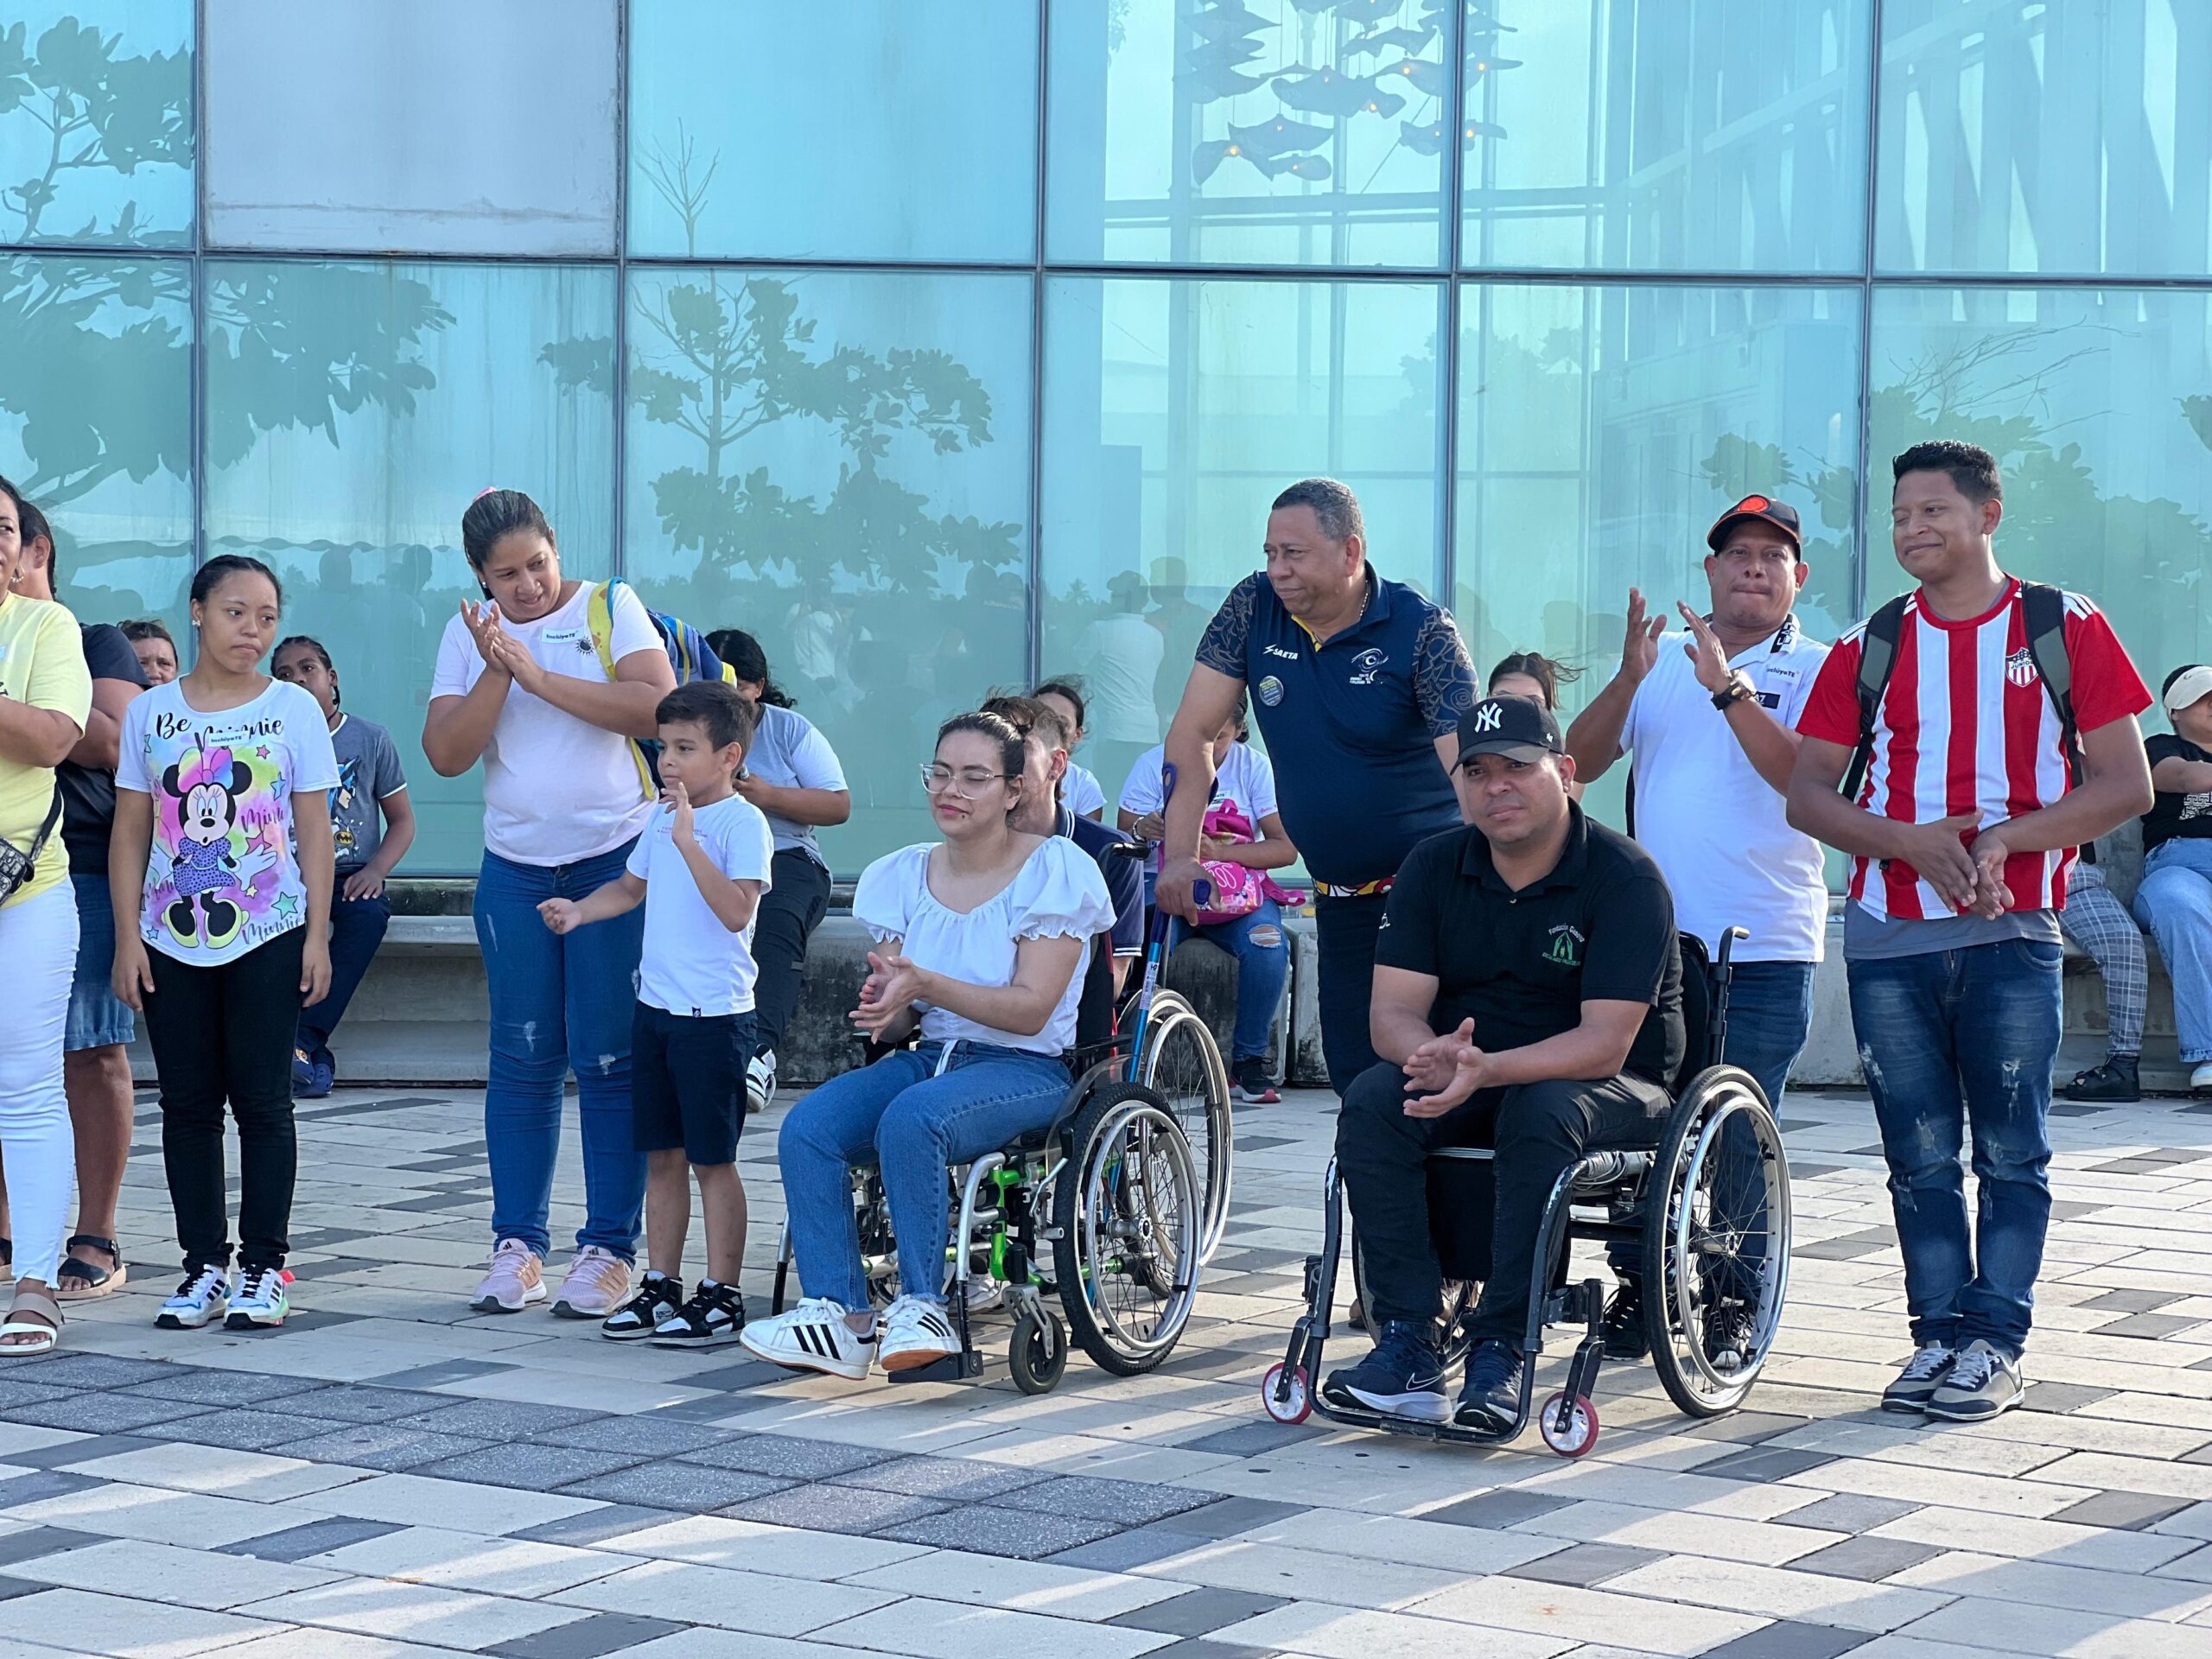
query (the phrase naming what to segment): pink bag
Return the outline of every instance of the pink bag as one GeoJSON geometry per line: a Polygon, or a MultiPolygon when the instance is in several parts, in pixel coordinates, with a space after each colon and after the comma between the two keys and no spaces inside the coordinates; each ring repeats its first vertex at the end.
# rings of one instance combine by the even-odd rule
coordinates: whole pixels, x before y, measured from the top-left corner
{"type": "MultiPolygon", "coordinates": [[[[1268,874],[1227,861],[1207,861],[1202,865],[1212,887],[1211,901],[1198,912],[1198,923],[1202,926],[1236,920],[1256,911],[1264,899],[1294,906],[1305,903],[1305,893],[1283,888],[1268,874]]],[[[1232,801],[1225,800],[1210,808],[1204,822],[1204,833],[1208,838],[1243,843],[1255,840],[1251,822],[1232,801]]]]}

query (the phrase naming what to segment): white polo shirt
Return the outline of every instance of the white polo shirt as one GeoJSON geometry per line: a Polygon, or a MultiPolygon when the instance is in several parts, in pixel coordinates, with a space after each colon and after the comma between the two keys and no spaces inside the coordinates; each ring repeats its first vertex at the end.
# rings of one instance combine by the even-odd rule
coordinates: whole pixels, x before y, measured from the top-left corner
{"type": "MultiPolygon", "coordinates": [[[[1733,951],[1736,961],[1820,961],[1828,898],[1821,849],[1813,839],[1787,824],[1785,798],[1757,773],[1723,712],[1715,709],[1683,646],[1691,636],[1681,632],[1662,637],[1656,665],[1634,694],[1620,745],[1633,758],[1634,837],[1656,859],[1673,891],[1678,925],[1715,948],[1722,928],[1739,925],[1751,933],[1733,951]]],[[[1793,613],[1773,637],[1732,658],[1731,666],[1747,674],[1764,708],[1795,731],[1828,646],[1803,636],[1793,613]]]]}

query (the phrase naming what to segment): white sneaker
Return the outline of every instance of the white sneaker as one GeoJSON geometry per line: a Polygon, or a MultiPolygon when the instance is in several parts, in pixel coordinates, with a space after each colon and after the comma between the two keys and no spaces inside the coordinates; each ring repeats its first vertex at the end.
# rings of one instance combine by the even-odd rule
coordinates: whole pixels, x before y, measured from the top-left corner
{"type": "Polygon", "coordinates": [[[1005,1300],[1005,1287],[1001,1282],[985,1274],[974,1274],[965,1281],[964,1300],[970,1316],[993,1311],[1003,1306],[1005,1300]]]}
{"type": "Polygon", "coordinates": [[[231,1299],[226,1328],[232,1330],[272,1328],[282,1325],[289,1313],[288,1274],[280,1268],[258,1268],[242,1269],[238,1294],[231,1299]]]}
{"type": "Polygon", "coordinates": [[[855,1332],[848,1323],[845,1306],[826,1298],[803,1298],[791,1312],[745,1325],[738,1337],[745,1349],[762,1358],[790,1369],[818,1372],[849,1380],[861,1380],[868,1375],[875,1351],[876,1337],[855,1332]]]}
{"type": "Polygon", "coordinates": [[[747,1065],[746,1082],[747,1115],[756,1115],[765,1110],[773,1099],[777,1090],[776,1055],[772,1050],[766,1050],[753,1057],[747,1065]]]}
{"type": "Polygon", "coordinates": [[[959,1351],[960,1340],[945,1306],[933,1299],[902,1294],[885,1313],[877,1346],[877,1357],[887,1371],[901,1371],[927,1365],[959,1351]]]}
{"type": "Polygon", "coordinates": [[[2202,1095],[2212,1094],[2212,1061],[2195,1065],[2190,1074],[2190,1085],[2192,1094],[2202,1095]]]}
{"type": "Polygon", "coordinates": [[[176,1292],[162,1303],[156,1318],[157,1328],[168,1330],[197,1329],[223,1319],[228,1308],[228,1277],[225,1268],[210,1265],[187,1277],[176,1292]]]}

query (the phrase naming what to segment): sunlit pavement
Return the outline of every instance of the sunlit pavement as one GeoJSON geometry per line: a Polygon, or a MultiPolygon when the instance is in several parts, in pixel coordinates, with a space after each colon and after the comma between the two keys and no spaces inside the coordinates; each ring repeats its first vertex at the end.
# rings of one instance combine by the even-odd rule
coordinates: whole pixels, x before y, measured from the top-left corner
{"type": "MultiPolygon", "coordinates": [[[[931,1656],[1309,1654],[1335,1659],[1657,1654],[1905,1659],[1977,1650],[2155,1659],[2212,1655],[2212,1111],[2179,1101],[2060,1109],[2054,1223],[2023,1410],[1980,1427],[1927,1427],[1876,1410],[1876,1394],[1906,1354],[1901,1277],[1868,1105],[1852,1095],[1793,1096],[1784,1115],[1796,1172],[1796,1249],[1780,1351],[1745,1411],[1700,1425],[1675,1413],[1645,1367],[1610,1367],[1599,1383],[1603,1437],[1586,1460],[1562,1463],[1535,1436],[1487,1453],[1268,1421],[1257,1389],[1295,1314],[1302,1256],[1317,1243],[1332,1097],[1307,1091],[1240,1115],[1234,1221],[1191,1330],[1161,1372],[1117,1381],[1076,1357],[1054,1395],[1025,1398],[1005,1376],[1003,1314],[978,1327],[991,1364],[981,1386],[795,1381],[731,1348],[677,1353],[601,1340],[593,1324],[466,1308],[489,1243],[480,1094],[350,1093],[302,1106],[293,1319],[281,1333],[158,1332],[151,1319],[175,1272],[150,1097],[125,1198],[130,1288],[73,1312],[59,1357],[0,1363],[0,1657],[48,1652],[365,1659],[461,1651],[546,1659],[832,1654],[850,1649],[931,1656]]],[[[747,1295],[763,1313],[779,1209],[772,1118],[753,1120],[742,1147],[755,1217],[747,1295]]],[[[558,1239],[581,1220],[572,1117],[554,1218],[558,1239]]]]}

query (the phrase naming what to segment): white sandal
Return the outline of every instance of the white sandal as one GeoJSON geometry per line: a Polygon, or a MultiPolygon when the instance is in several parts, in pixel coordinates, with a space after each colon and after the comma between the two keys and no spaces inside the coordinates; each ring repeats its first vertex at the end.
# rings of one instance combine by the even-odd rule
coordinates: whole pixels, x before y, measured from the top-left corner
{"type": "Polygon", "coordinates": [[[49,1292],[18,1283],[6,1322],[0,1324],[0,1359],[36,1357],[52,1352],[58,1344],[60,1328],[65,1319],[60,1303],[49,1292]],[[51,1320],[51,1325],[17,1318],[18,1313],[28,1313],[51,1320]],[[14,1343],[3,1339],[19,1336],[33,1336],[41,1340],[14,1343]]]}

